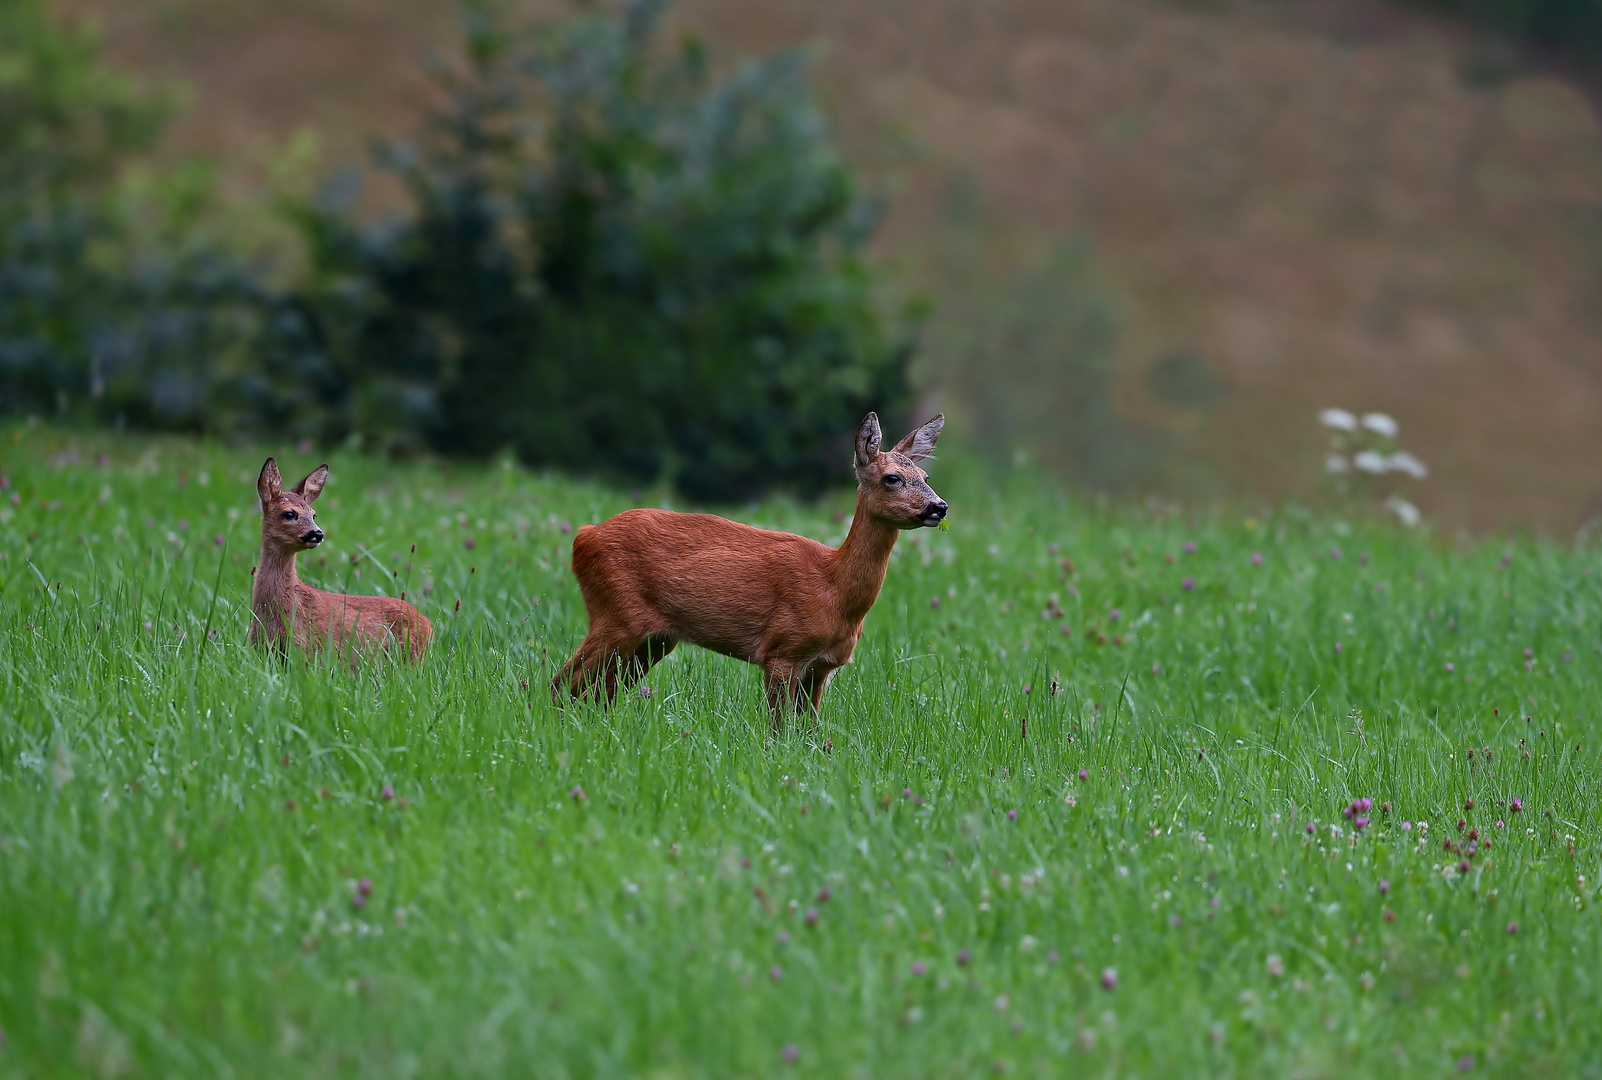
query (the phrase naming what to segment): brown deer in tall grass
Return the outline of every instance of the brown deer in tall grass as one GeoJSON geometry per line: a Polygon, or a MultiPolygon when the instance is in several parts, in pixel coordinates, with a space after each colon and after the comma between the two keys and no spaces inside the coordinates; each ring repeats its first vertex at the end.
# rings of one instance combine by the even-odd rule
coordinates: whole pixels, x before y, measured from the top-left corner
{"type": "Polygon", "coordinates": [[[290,490],[285,490],[274,458],[267,458],[256,484],[262,510],[261,562],[255,572],[252,593],[252,621],[248,636],[252,645],[269,644],[283,650],[290,644],[307,654],[332,644],[336,651],[354,661],[359,654],[399,646],[412,661],[421,659],[431,635],[431,623],[412,604],[398,598],[328,593],[300,581],[296,568],[297,553],[319,546],[325,538],[311,505],[321,493],[329,473],[324,463],[290,490]]]}
{"type": "Polygon", "coordinates": [[[939,414],[884,452],[878,418],[870,412],[857,433],[855,452],[858,499],[849,534],[838,549],[794,534],[764,530],[709,515],[636,508],[580,530],[574,538],[572,563],[591,622],[588,635],[552,681],[553,699],[602,695],[607,703],[683,641],[761,666],[776,728],[787,705],[818,707],[831,675],[850,660],[867,615],[881,590],[894,544],[901,530],[939,525],[948,511],[917,463],[931,455],[945,419],[939,414]]]}

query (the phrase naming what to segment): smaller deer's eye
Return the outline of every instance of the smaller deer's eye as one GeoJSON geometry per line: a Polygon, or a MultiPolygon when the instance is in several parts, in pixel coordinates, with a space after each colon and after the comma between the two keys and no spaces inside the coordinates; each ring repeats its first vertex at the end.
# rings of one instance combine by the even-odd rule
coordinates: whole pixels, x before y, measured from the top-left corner
{"type": "Polygon", "coordinates": [[[288,510],[283,512],[282,517],[284,521],[292,521],[297,520],[298,516],[297,512],[293,510],[288,510]]]}
{"type": "Polygon", "coordinates": [[[884,477],[884,483],[888,486],[894,487],[901,486],[904,482],[903,477],[898,474],[890,474],[884,477]]]}

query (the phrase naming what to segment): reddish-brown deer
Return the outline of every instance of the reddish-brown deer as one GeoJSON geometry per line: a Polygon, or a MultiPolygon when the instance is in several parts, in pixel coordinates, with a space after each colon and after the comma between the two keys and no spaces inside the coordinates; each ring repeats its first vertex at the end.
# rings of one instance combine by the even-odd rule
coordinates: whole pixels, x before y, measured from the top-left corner
{"type": "Polygon", "coordinates": [[[332,644],[336,651],[354,661],[358,654],[399,646],[413,660],[421,659],[431,635],[431,623],[411,603],[392,597],[337,594],[323,591],[301,581],[296,570],[297,553],[319,546],[325,538],[311,505],[321,493],[329,473],[324,463],[291,489],[284,490],[276,462],[268,457],[257,481],[257,491],[262,507],[262,549],[253,584],[250,642],[313,652],[332,644]]]}
{"type": "Polygon", "coordinates": [[[588,635],[552,681],[553,698],[601,695],[608,702],[682,641],[761,666],[776,727],[787,704],[817,708],[832,673],[850,661],[866,616],[881,590],[894,544],[901,530],[939,525],[948,510],[917,463],[931,455],[945,419],[939,414],[884,452],[878,418],[870,412],[857,433],[855,456],[858,498],[850,531],[839,549],[793,534],[764,530],[709,515],[636,508],[580,530],[574,538],[572,563],[591,620],[588,635]]]}

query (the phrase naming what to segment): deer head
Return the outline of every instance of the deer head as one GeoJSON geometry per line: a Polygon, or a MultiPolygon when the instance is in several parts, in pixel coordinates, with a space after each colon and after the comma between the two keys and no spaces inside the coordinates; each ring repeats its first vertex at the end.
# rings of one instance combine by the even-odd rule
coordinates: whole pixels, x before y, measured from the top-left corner
{"type": "Polygon", "coordinates": [[[856,439],[855,462],[861,508],[873,518],[901,529],[938,526],[947,513],[948,505],[927,485],[927,474],[917,463],[931,456],[944,423],[943,414],[939,414],[911,432],[890,450],[881,450],[882,436],[877,415],[870,412],[863,421],[856,439]]]}
{"type": "Polygon", "coordinates": [[[326,535],[317,525],[311,505],[320,495],[328,476],[328,464],[322,464],[292,489],[284,490],[278,468],[273,458],[268,457],[257,480],[257,490],[262,510],[262,537],[264,554],[270,551],[291,554],[318,546],[326,535]]]}

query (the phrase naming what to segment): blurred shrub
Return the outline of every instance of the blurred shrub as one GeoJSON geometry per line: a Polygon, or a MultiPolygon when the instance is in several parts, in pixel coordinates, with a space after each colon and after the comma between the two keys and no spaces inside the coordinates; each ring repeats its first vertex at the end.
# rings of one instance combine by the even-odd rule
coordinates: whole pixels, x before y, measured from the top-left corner
{"type": "Polygon", "coordinates": [[[46,0],[0,1],[0,413],[43,413],[80,419],[192,429],[207,423],[209,404],[231,359],[239,360],[251,326],[256,291],[237,263],[194,239],[193,221],[210,188],[205,174],[190,168],[130,181],[125,164],[155,140],[167,115],[166,102],[100,67],[96,38],[81,26],[53,19],[46,0]]]}
{"type": "Polygon", "coordinates": [[[863,254],[871,219],[834,150],[797,56],[783,55],[719,72],[693,40],[673,50],[660,43],[660,3],[636,0],[619,15],[579,19],[529,34],[510,33],[485,5],[470,7],[467,60],[442,79],[448,102],[415,145],[389,149],[382,161],[403,180],[410,208],[400,219],[371,227],[328,200],[295,209],[309,244],[312,270],[304,286],[275,305],[264,347],[266,381],[253,388],[277,426],[330,440],[356,432],[395,451],[424,446],[451,453],[484,454],[509,446],[527,461],[645,481],[664,475],[691,498],[734,500],[780,484],[807,494],[841,481],[855,424],[869,407],[900,414],[906,405],[909,334],[888,335],[863,254]]]}

